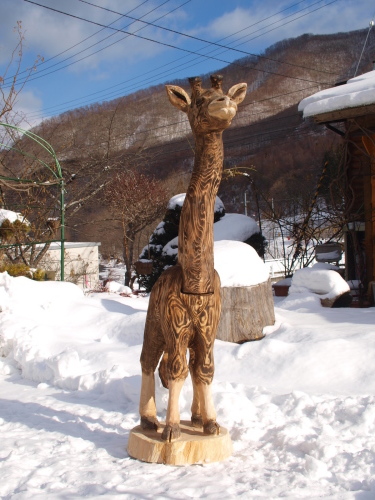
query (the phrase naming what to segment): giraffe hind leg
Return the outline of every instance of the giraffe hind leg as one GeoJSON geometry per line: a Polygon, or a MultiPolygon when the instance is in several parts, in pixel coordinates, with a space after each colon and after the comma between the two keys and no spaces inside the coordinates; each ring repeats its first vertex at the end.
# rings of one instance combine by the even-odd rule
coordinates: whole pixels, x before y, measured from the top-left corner
{"type": "Polygon", "coordinates": [[[194,392],[194,396],[192,408],[192,422],[200,423],[200,418],[203,425],[203,430],[205,434],[218,434],[220,429],[216,421],[216,412],[214,406],[211,390],[211,386],[214,373],[214,366],[213,349],[220,312],[220,284],[217,277],[215,285],[215,294],[205,297],[201,306],[202,314],[198,314],[199,323],[196,326],[196,334],[194,340],[194,344],[191,349],[192,354],[189,364],[190,372],[192,376],[194,392]]]}
{"type": "Polygon", "coordinates": [[[189,351],[190,355],[189,360],[189,369],[192,381],[193,389],[193,399],[191,407],[191,420],[192,426],[197,428],[203,427],[203,421],[201,412],[199,395],[196,383],[193,374],[193,368],[194,364],[195,356],[194,350],[190,348],[189,351]]]}
{"type": "Polygon", "coordinates": [[[146,320],[143,346],[141,356],[142,378],[139,411],[141,419],[141,428],[146,429],[156,430],[160,427],[157,417],[157,412],[155,400],[155,377],[154,373],[164,349],[164,340],[161,331],[160,324],[160,320],[155,307],[151,295],[148,314],[146,320]]]}
{"type": "Polygon", "coordinates": [[[159,369],[158,370],[160,379],[164,388],[168,389],[168,353],[164,352],[163,356],[159,365],[159,369]]]}
{"type": "Polygon", "coordinates": [[[161,367],[165,374],[169,391],[168,405],[166,419],[166,426],[162,434],[162,439],[168,441],[173,441],[181,435],[180,426],[179,397],[182,388],[189,371],[186,358],[187,350],[194,333],[193,322],[191,316],[191,311],[181,294],[178,287],[169,297],[165,324],[165,336],[167,347],[168,357],[164,357],[164,360],[161,367]]]}

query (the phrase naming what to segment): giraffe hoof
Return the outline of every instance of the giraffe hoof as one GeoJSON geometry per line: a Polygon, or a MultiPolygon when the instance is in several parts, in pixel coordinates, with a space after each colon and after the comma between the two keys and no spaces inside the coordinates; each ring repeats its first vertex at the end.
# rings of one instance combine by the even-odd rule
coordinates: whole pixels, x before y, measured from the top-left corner
{"type": "Polygon", "coordinates": [[[203,427],[203,423],[202,416],[199,414],[192,414],[191,418],[191,422],[193,427],[203,427]]]}
{"type": "Polygon", "coordinates": [[[203,430],[204,434],[214,435],[218,435],[220,432],[220,427],[218,423],[214,420],[208,420],[203,426],[203,430]]]}
{"type": "Polygon", "coordinates": [[[167,424],[164,429],[162,433],[161,439],[165,441],[171,442],[178,439],[180,437],[181,433],[180,427],[179,424],[173,424],[171,425],[167,424]]]}
{"type": "Polygon", "coordinates": [[[157,431],[160,425],[156,417],[150,417],[142,416],[141,419],[141,428],[145,430],[153,430],[157,431]]]}

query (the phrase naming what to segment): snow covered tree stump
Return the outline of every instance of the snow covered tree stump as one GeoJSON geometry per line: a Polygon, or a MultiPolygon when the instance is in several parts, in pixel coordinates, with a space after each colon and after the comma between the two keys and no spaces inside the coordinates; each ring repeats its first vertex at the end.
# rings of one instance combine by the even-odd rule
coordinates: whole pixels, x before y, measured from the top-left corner
{"type": "Polygon", "coordinates": [[[270,279],[266,281],[252,286],[231,286],[221,288],[222,310],[216,338],[220,340],[238,343],[255,340],[259,340],[264,337],[263,330],[264,327],[275,323],[274,305],[270,279]]]}
{"type": "Polygon", "coordinates": [[[163,440],[161,437],[165,424],[161,423],[161,427],[157,431],[153,430],[142,429],[140,425],[134,428],[130,433],[127,451],[131,457],[149,463],[161,463],[169,465],[186,465],[208,463],[221,461],[231,456],[232,450],[232,445],[229,433],[226,429],[221,426],[219,435],[211,435],[203,434],[203,430],[192,426],[191,422],[185,421],[180,421],[181,435],[177,440],[171,442],[163,440]]]}
{"type": "Polygon", "coordinates": [[[349,307],[352,301],[349,284],[343,279],[332,265],[325,263],[317,263],[314,266],[297,270],[294,274],[289,292],[289,295],[295,295],[301,293],[310,293],[316,295],[320,300],[322,307],[349,307]]]}

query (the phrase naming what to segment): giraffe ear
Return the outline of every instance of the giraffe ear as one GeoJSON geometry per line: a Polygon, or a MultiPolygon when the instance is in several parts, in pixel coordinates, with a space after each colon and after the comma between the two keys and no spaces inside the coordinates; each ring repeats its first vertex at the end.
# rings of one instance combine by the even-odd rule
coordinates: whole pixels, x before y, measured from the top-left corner
{"type": "Polygon", "coordinates": [[[166,85],[166,89],[168,97],[172,105],[182,111],[186,113],[191,102],[191,100],[187,93],[179,86],[170,85],[166,85]]]}
{"type": "Polygon", "coordinates": [[[244,100],[246,93],[247,87],[247,83],[240,83],[233,86],[228,90],[227,95],[229,97],[237,103],[235,104],[239,104],[244,100]]]}

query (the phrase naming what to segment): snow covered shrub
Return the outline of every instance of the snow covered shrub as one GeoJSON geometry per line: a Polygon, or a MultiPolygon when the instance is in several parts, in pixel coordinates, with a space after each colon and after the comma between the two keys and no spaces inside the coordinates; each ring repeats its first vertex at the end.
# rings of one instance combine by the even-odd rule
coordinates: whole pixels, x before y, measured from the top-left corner
{"type": "Polygon", "coordinates": [[[7,272],[10,276],[15,277],[22,276],[30,278],[36,281],[43,281],[45,278],[45,271],[38,269],[30,269],[30,267],[23,263],[19,263],[15,264],[11,263],[4,263],[0,265],[0,272],[7,272]]]}
{"type": "Polygon", "coordinates": [[[30,226],[26,223],[18,219],[17,219],[12,222],[8,219],[2,221],[0,228],[0,241],[5,242],[9,242],[12,240],[25,234],[30,230],[30,226]]]}
{"type": "Polygon", "coordinates": [[[253,247],[261,258],[264,258],[265,253],[268,245],[268,243],[265,237],[259,232],[253,234],[250,238],[249,238],[244,242],[246,243],[253,247]]]}
{"type": "Polygon", "coordinates": [[[141,288],[149,292],[161,273],[168,267],[176,264],[176,258],[164,253],[163,252],[164,247],[172,240],[178,236],[178,228],[182,205],[176,204],[173,205],[169,202],[166,213],[163,219],[158,225],[150,237],[149,243],[142,251],[139,257],[142,259],[152,260],[153,264],[152,274],[148,275],[140,275],[139,282],[141,288]]]}

